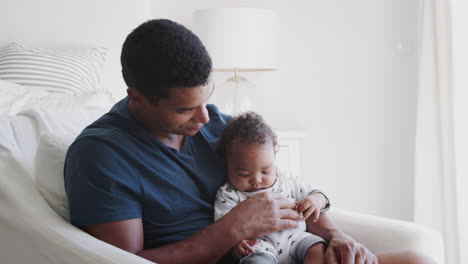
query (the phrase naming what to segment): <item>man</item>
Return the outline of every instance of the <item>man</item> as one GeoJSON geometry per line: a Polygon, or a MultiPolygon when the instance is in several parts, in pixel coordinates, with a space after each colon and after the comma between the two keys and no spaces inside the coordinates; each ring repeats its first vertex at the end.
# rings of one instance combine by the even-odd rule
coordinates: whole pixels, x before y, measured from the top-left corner
{"type": "MultiPolygon", "coordinates": [[[[298,226],[296,221],[302,219],[291,202],[272,193],[258,195],[242,203],[218,221],[213,224],[213,204],[217,190],[225,181],[225,170],[222,159],[217,151],[217,142],[228,117],[219,112],[216,107],[207,103],[215,87],[209,80],[212,65],[210,57],[198,37],[181,25],[171,21],[162,19],[145,22],[129,34],[123,45],[121,59],[123,76],[128,87],[128,96],[113,107],[111,111],[86,128],[68,149],[64,172],[66,189],[69,200],[70,222],[99,239],[152,261],[160,263],[217,263],[239,241],[298,226]]],[[[340,230],[325,214],[316,224],[308,220],[308,231],[315,233],[326,239],[329,244],[326,255],[328,263],[377,263],[377,257],[340,230]]],[[[393,258],[403,254],[390,254],[380,259],[381,263],[393,258]]],[[[396,263],[417,263],[404,260],[396,263]]],[[[407,253],[410,260],[417,256],[407,253]]]]}

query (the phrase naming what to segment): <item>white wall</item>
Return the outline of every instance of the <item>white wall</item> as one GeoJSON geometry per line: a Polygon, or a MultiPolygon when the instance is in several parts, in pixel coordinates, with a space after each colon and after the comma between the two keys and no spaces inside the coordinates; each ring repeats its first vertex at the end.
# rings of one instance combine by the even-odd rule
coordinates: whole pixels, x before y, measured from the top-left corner
{"type": "Polygon", "coordinates": [[[115,97],[120,98],[124,96],[126,88],[121,74],[120,59],[121,46],[128,33],[142,22],[150,17],[151,0],[97,0],[0,0],[0,48],[9,43],[14,42],[19,43],[27,48],[34,48],[65,49],[95,46],[102,46],[108,48],[108,54],[101,84],[106,88],[112,90],[115,97]]]}
{"type": "MultiPolygon", "coordinates": [[[[194,10],[209,7],[263,7],[275,10],[279,18],[280,70],[273,72],[244,74],[255,84],[262,95],[259,106],[254,109],[265,115],[274,127],[280,130],[301,130],[307,133],[303,148],[302,170],[307,181],[321,186],[331,195],[333,205],[348,209],[406,220],[412,220],[413,151],[415,126],[417,37],[418,7],[420,0],[335,0],[329,1],[307,0],[177,0],[173,1],[153,0],[101,0],[97,1],[55,0],[34,1],[30,0],[0,0],[0,45],[14,41],[30,47],[62,47],[90,45],[103,45],[111,49],[103,84],[112,89],[117,98],[125,95],[125,88],[120,74],[119,55],[122,42],[131,29],[145,20],[147,16],[171,18],[191,28],[191,15],[194,10]]],[[[215,73],[215,81],[219,84],[229,76],[225,73],[215,73]]],[[[224,92],[219,88],[216,93],[224,92]]]]}
{"type": "MultiPolygon", "coordinates": [[[[419,0],[368,0],[352,1],[346,0],[324,1],[312,0],[268,1],[192,0],[164,1],[152,1],[152,13],[154,18],[162,17],[172,19],[191,27],[191,15],[194,10],[210,7],[263,7],[275,10],[279,18],[280,70],[273,72],[245,74],[263,95],[256,110],[263,114],[276,129],[283,130],[301,130],[307,133],[303,148],[302,172],[306,181],[322,186],[330,195],[334,206],[372,214],[406,220],[412,220],[413,154],[416,100],[418,39],[418,20],[419,0]]],[[[219,84],[229,75],[225,73],[215,73],[215,81],[219,84]]],[[[223,93],[219,88],[216,93],[223,93]]]]}

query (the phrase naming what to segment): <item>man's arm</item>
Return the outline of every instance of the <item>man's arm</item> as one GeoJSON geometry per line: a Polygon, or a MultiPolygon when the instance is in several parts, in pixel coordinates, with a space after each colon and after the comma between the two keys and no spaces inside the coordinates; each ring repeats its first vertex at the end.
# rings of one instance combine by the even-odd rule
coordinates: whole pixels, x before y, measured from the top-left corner
{"type": "Polygon", "coordinates": [[[84,228],[85,231],[103,241],[152,261],[160,263],[192,263],[214,263],[224,255],[223,253],[229,250],[231,245],[234,245],[235,234],[227,234],[229,230],[227,223],[218,222],[202,230],[188,239],[180,242],[157,248],[144,250],[143,248],[144,242],[142,219],[131,219],[129,220],[119,221],[88,226],[84,228]],[[221,232],[223,236],[218,236],[221,232]]]}
{"type": "Polygon", "coordinates": [[[215,263],[223,256],[237,243],[242,240],[257,237],[284,229],[297,228],[297,221],[303,218],[294,210],[295,204],[283,198],[277,193],[262,193],[246,200],[232,210],[213,224],[207,227],[185,240],[157,248],[143,250],[143,229],[141,219],[134,219],[87,226],[84,230],[99,239],[152,261],[160,263],[215,263]]]}
{"type": "Polygon", "coordinates": [[[321,214],[320,218],[314,223],[311,217],[306,220],[307,227],[307,231],[317,235],[325,239],[329,243],[325,256],[325,264],[341,264],[364,263],[378,264],[376,256],[361,244],[343,232],[335,222],[326,214],[321,214]]]}

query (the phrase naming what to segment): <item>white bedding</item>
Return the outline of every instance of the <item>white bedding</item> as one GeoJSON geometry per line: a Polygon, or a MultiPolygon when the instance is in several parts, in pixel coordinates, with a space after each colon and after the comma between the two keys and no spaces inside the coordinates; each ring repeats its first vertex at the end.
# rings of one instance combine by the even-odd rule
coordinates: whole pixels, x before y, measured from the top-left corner
{"type": "Polygon", "coordinates": [[[55,93],[44,90],[28,87],[0,79],[0,115],[14,115],[27,110],[32,109],[50,110],[59,109],[93,108],[100,108],[111,107],[116,101],[110,93],[103,91],[89,91],[73,93],[69,94],[65,93],[55,93]]]}
{"type": "Polygon", "coordinates": [[[0,117],[0,158],[2,166],[4,166],[10,162],[18,162],[20,166],[29,176],[33,175],[35,157],[39,136],[37,123],[31,118],[27,116],[9,116],[5,115],[0,117]]]}

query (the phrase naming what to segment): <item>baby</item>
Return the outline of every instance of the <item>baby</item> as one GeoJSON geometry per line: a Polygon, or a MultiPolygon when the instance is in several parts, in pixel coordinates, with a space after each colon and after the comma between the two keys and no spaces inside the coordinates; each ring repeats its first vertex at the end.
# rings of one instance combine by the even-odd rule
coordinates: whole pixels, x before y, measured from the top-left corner
{"type": "MultiPolygon", "coordinates": [[[[232,119],[226,127],[221,138],[221,148],[224,153],[227,167],[228,182],[218,190],[215,205],[215,221],[220,218],[241,202],[261,192],[279,192],[286,198],[297,203],[296,210],[304,215],[305,219],[311,216],[315,222],[319,217],[320,213],[326,211],[330,205],[327,198],[320,190],[302,182],[296,177],[283,174],[275,167],[275,155],[278,149],[276,135],[260,115],[252,112],[247,112],[232,119]]],[[[236,259],[243,263],[323,263],[326,244],[323,238],[306,232],[306,226],[305,221],[301,221],[298,228],[279,231],[254,240],[245,240],[238,243],[231,252],[236,259]]]]}

